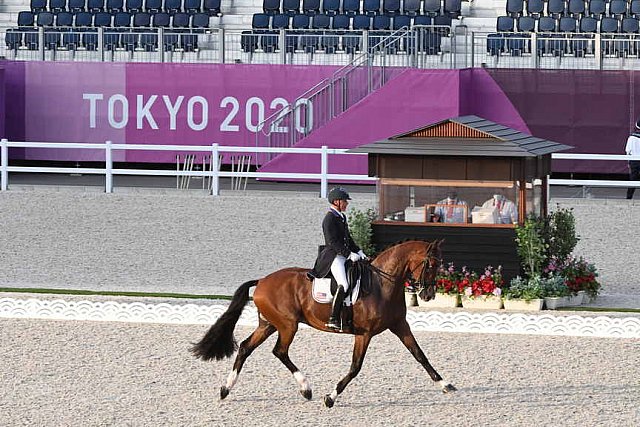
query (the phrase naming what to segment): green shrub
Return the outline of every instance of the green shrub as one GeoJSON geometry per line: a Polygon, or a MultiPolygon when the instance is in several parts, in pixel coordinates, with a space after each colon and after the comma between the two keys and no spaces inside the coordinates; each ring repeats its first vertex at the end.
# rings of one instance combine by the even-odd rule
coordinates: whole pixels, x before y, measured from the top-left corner
{"type": "Polygon", "coordinates": [[[545,296],[545,290],[542,278],[539,275],[528,278],[523,278],[519,276],[512,279],[508,288],[503,292],[506,299],[522,299],[526,301],[542,298],[545,296]]]}
{"type": "Polygon", "coordinates": [[[365,211],[354,209],[351,210],[348,215],[349,228],[352,238],[356,243],[364,252],[366,254],[371,257],[375,256],[376,250],[373,241],[373,233],[371,224],[377,217],[376,211],[370,208],[365,211]]]}
{"type": "Polygon", "coordinates": [[[544,238],[544,221],[537,217],[529,216],[525,221],[523,226],[516,227],[516,235],[517,251],[520,258],[526,278],[540,277],[542,267],[547,259],[546,255],[547,245],[544,238]]]}
{"type": "Polygon", "coordinates": [[[548,216],[547,227],[548,227],[546,239],[548,244],[548,258],[556,257],[558,259],[566,259],[572,253],[580,238],[577,236],[575,228],[575,218],[572,209],[558,209],[548,216]]]}

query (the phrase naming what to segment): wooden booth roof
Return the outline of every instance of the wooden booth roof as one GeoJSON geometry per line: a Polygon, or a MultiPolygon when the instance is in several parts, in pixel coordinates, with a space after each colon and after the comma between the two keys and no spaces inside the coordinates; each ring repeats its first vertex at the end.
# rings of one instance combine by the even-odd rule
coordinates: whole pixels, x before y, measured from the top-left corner
{"type": "Polygon", "coordinates": [[[449,119],[383,140],[353,148],[349,152],[387,155],[448,156],[497,157],[531,157],[542,156],[574,147],[535,137],[473,115],[449,119]]]}

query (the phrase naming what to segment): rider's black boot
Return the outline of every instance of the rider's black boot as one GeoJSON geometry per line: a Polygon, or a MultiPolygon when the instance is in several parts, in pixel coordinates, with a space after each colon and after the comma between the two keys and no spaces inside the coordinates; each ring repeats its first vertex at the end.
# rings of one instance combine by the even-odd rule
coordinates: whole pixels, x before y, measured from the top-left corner
{"type": "Polygon", "coordinates": [[[336,330],[341,330],[340,318],[340,314],[346,294],[342,286],[338,286],[338,289],[334,297],[333,301],[331,314],[328,322],[326,325],[329,329],[336,330]]]}

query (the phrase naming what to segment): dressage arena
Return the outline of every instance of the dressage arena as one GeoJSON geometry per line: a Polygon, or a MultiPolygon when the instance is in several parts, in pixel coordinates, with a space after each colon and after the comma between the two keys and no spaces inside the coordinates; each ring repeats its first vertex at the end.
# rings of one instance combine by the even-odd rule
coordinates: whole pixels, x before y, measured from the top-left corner
{"type": "MultiPolygon", "coordinates": [[[[288,370],[270,353],[276,340],[273,336],[249,358],[231,394],[221,403],[217,395],[231,368],[232,360],[207,363],[192,358],[187,349],[207,331],[209,319],[200,313],[212,306],[224,309],[224,301],[0,293],[0,382],[0,425],[59,426],[112,425],[150,426],[165,425],[353,425],[495,425],[630,426],[640,424],[640,316],[636,313],[549,313],[528,317],[531,326],[540,318],[580,323],[551,334],[534,328],[513,333],[467,333],[450,327],[451,333],[416,327],[416,338],[438,372],[459,389],[455,394],[443,395],[395,336],[387,332],[373,339],[361,372],[338,398],[334,409],[325,408],[322,399],[348,371],[353,338],[302,328],[291,347],[291,357],[312,384],[314,397],[306,402],[288,370]],[[627,322],[626,339],[614,331],[616,322],[627,322]],[[120,309],[115,317],[106,316],[107,307],[120,309]]],[[[0,286],[230,295],[241,283],[286,266],[311,266],[321,239],[319,223],[327,205],[311,193],[277,192],[226,193],[215,199],[196,192],[180,193],[171,190],[123,191],[108,196],[91,189],[37,188],[0,192],[0,286]]],[[[598,265],[604,289],[597,305],[640,307],[640,294],[637,231],[640,224],[640,205],[622,200],[561,200],[553,201],[574,209],[580,241],[575,251],[598,265]]],[[[475,316],[476,321],[500,318],[506,324],[525,317],[514,314],[475,314],[456,309],[441,316],[475,316]]],[[[375,205],[374,195],[354,193],[352,207],[362,209],[375,205]]],[[[236,337],[241,340],[251,332],[250,319],[236,329],[236,337]]],[[[411,311],[414,316],[429,316],[427,311],[411,311]]]]}

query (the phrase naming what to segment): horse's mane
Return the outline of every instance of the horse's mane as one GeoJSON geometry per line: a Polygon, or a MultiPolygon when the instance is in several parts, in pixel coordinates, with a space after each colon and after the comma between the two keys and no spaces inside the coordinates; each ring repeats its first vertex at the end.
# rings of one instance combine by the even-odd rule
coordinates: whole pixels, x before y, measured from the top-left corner
{"type": "Polygon", "coordinates": [[[429,241],[425,239],[413,238],[408,238],[403,240],[392,243],[388,245],[379,253],[378,253],[374,259],[380,257],[386,253],[387,253],[398,246],[411,242],[422,242],[427,244],[434,243],[434,241],[429,241]]]}

